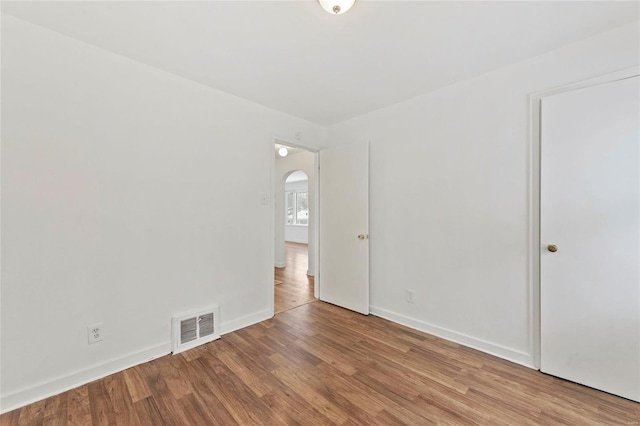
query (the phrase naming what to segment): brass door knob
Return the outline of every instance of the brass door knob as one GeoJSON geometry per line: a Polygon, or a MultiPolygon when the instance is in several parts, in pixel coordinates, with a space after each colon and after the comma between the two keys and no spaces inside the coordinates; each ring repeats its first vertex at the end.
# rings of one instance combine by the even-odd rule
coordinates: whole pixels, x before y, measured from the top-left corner
{"type": "Polygon", "coordinates": [[[357,237],[358,239],[363,240],[367,238],[367,235],[363,234],[359,234],[357,237]]]}
{"type": "Polygon", "coordinates": [[[556,245],[548,245],[547,247],[548,251],[554,253],[555,251],[556,253],[558,249],[556,245]]]}

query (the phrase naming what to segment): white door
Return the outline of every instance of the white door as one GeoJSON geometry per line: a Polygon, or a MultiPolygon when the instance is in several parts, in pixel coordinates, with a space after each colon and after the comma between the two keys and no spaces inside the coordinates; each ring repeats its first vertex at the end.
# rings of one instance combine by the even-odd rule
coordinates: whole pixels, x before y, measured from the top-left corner
{"type": "Polygon", "coordinates": [[[640,402],[640,95],[639,77],[635,77],[542,98],[541,142],[541,371],[640,402]]]}
{"type": "Polygon", "coordinates": [[[368,237],[369,185],[369,154],[368,143],[347,145],[320,151],[320,160],[319,181],[320,185],[319,216],[319,270],[320,276],[319,299],[363,314],[369,314],[369,241],[368,237]]]}

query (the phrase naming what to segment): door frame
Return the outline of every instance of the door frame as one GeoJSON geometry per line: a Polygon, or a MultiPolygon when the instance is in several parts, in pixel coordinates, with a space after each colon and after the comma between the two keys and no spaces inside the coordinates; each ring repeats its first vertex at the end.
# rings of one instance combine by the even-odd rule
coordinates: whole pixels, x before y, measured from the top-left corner
{"type": "Polygon", "coordinates": [[[531,349],[533,367],[539,370],[541,363],[541,288],[540,267],[541,245],[540,241],[541,219],[540,213],[541,203],[541,105],[541,100],[546,97],[561,93],[609,83],[634,77],[640,75],[640,66],[632,67],[554,88],[534,93],[529,96],[530,112],[529,177],[529,224],[528,228],[529,252],[528,261],[529,293],[530,305],[529,309],[530,337],[529,345],[531,349]]]}
{"type": "Polygon", "coordinates": [[[314,297],[319,298],[320,275],[319,270],[319,194],[319,151],[324,148],[302,144],[300,141],[293,142],[286,138],[275,135],[274,134],[268,142],[268,153],[270,188],[270,201],[268,205],[269,211],[270,246],[268,252],[268,257],[270,262],[269,277],[268,281],[269,285],[269,297],[270,315],[272,318],[275,314],[275,287],[273,283],[273,279],[275,263],[275,195],[276,193],[274,144],[280,144],[301,149],[311,152],[314,156],[314,169],[315,177],[313,202],[315,207],[309,212],[314,218],[313,225],[310,230],[314,234],[313,243],[314,283],[314,297]]]}

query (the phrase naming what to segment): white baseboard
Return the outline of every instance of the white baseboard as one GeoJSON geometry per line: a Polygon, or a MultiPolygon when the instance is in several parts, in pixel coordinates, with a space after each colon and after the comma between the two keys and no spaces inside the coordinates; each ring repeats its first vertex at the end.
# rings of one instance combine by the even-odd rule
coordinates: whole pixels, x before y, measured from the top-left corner
{"type": "MultiPolygon", "coordinates": [[[[171,343],[167,342],[134,353],[63,376],[0,397],[0,413],[4,413],[77,387],[165,355],[171,353],[171,343]]],[[[534,369],[532,355],[459,333],[377,307],[371,306],[370,313],[397,323],[443,338],[502,358],[534,369]]],[[[226,334],[271,318],[273,313],[268,309],[221,324],[221,334],[226,334]]]]}
{"type": "Polygon", "coordinates": [[[274,266],[277,268],[282,268],[286,267],[286,263],[284,262],[275,262],[274,266]]]}
{"type": "MultiPolygon", "coordinates": [[[[0,397],[0,413],[5,413],[32,403],[61,393],[107,376],[171,353],[171,342],[167,342],[131,354],[77,371],[67,375],[34,385],[0,397]]],[[[225,334],[254,324],[273,317],[271,310],[267,309],[220,325],[221,334],[225,334]]]]}
{"type": "Polygon", "coordinates": [[[532,355],[524,352],[519,351],[479,339],[434,325],[390,311],[381,308],[370,306],[370,313],[374,315],[400,324],[469,347],[507,360],[530,368],[535,369],[532,355]]]}
{"type": "Polygon", "coordinates": [[[171,352],[171,343],[167,342],[131,354],[80,370],[67,375],[63,376],[25,388],[7,395],[0,396],[0,413],[4,413],[83,385],[110,375],[168,354],[171,352]]]}
{"type": "Polygon", "coordinates": [[[227,322],[221,323],[220,328],[221,335],[223,335],[252,325],[265,320],[269,319],[273,317],[273,312],[269,309],[255,313],[227,322]]]}

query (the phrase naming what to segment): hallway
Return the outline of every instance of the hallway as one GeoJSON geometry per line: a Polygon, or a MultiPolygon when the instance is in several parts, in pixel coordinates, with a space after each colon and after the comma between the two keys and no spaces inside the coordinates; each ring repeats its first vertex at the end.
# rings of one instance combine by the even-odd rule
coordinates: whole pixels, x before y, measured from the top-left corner
{"type": "Polygon", "coordinates": [[[280,313],[301,305],[314,301],[314,277],[306,275],[308,267],[308,246],[305,244],[285,242],[285,262],[286,266],[283,268],[275,268],[275,314],[280,313]]]}

